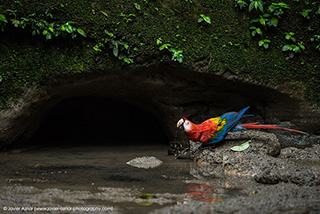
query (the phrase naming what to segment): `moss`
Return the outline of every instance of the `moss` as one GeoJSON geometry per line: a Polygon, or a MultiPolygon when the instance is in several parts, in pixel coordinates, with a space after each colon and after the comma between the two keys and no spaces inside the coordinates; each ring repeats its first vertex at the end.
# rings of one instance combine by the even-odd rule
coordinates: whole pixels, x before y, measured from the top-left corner
{"type": "MultiPolygon", "coordinates": [[[[257,46],[258,39],[252,38],[249,31],[250,21],[254,13],[243,12],[236,8],[233,0],[219,0],[215,1],[201,0],[195,1],[191,4],[183,0],[166,0],[148,1],[138,0],[132,1],[126,0],[108,1],[98,0],[90,1],[80,0],[76,1],[68,0],[53,1],[49,0],[43,0],[40,4],[37,0],[22,1],[18,4],[8,0],[4,0],[0,8],[0,13],[5,14],[7,9],[17,10],[17,17],[25,17],[33,12],[39,18],[48,11],[52,14],[56,23],[64,23],[71,20],[88,34],[88,38],[74,39],[62,38],[47,42],[40,36],[35,38],[31,37],[30,29],[18,30],[9,25],[5,29],[0,35],[2,41],[0,57],[0,73],[2,80],[0,88],[1,96],[0,101],[3,106],[11,98],[18,98],[23,91],[23,86],[33,84],[44,84],[47,79],[57,76],[71,75],[75,73],[100,70],[104,71],[121,69],[124,64],[113,56],[110,48],[97,55],[92,47],[102,39],[106,37],[105,29],[114,34],[129,45],[130,54],[137,61],[132,67],[151,59],[155,61],[162,59],[162,55],[170,54],[165,51],[160,52],[156,44],[156,39],[161,37],[164,42],[168,42],[178,49],[183,50],[184,60],[183,64],[191,69],[197,67],[206,67],[210,73],[218,73],[229,71],[244,79],[257,81],[265,85],[273,85],[300,80],[306,85],[305,97],[312,102],[320,104],[319,73],[320,52],[316,51],[309,41],[312,35],[319,34],[319,21],[320,17],[313,14],[308,22],[313,30],[308,30],[304,19],[299,13],[306,8],[317,8],[320,3],[306,5],[304,1],[296,2],[289,0],[282,0],[290,6],[280,21],[278,27],[270,31],[268,35],[272,42],[270,47],[267,51],[257,46]],[[304,41],[307,48],[305,53],[298,55],[293,59],[288,59],[286,54],[281,51],[282,46],[287,42],[284,38],[284,32],[295,32],[299,41],[304,41]],[[205,14],[211,18],[212,24],[198,23],[199,14],[205,14]],[[125,18],[130,14],[136,14],[128,23],[125,18]],[[134,3],[138,3],[141,7],[141,11],[135,8],[134,3]]],[[[266,0],[268,4],[274,1],[266,0]]]]}

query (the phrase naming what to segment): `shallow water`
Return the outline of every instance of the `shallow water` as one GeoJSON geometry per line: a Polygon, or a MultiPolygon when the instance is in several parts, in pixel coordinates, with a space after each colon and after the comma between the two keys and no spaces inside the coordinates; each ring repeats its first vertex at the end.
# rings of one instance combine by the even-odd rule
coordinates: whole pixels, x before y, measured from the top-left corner
{"type": "Polygon", "coordinates": [[[224,174],[221,167],[202,164],[197,165],[189,159],[177,159],[167,155],[168,145],[152,145],[91,146],[55,147],[37,148],[21,151],[0,152],[0,213],[24,213],[55,213],[59,214],[70,213],[128,213],[244,213],[281,213],[285,211],[292,213],[319,213],[320,186],[302,186],[291,183],[281,182],[277,184],[269,185],[259,184],[249,177],[240,177],[224,174]],[[150,169],[137,168],[126,164],[130,160],[143,156],[153,156],[164,162],[158,167],[150,169]]]}
{"type": "Polygon", "coordinates": [[[189,159],[177,159],[167,155],[167,145],[139,146],[122,146],[106,147],[102,146],[78,147],[52,147],[33,149],[17,153],[0,153],[0,163],[1,167],[0,178],[1,191],[0,202],[1,207],[21,207],[25,206],[38,207],[67,206],[71,207],[84,206],[99,206],[112,208],[112,213],[144,213],[167,206],[175,204],[187,203],[191,200],[197,200],[212,203],[223,200],[227,197],[232,197],[237,190],[223,190],[217,193],[217,178],[204,179],[197,173],[195,164],[189,159]],[[125,164],[131,159],[143,156],[153,156],[164,162],[160,166],[152,169],[142,169],[125,164]],[[136,198],[145,193],[152,194],[147,198],[136,198]]]}

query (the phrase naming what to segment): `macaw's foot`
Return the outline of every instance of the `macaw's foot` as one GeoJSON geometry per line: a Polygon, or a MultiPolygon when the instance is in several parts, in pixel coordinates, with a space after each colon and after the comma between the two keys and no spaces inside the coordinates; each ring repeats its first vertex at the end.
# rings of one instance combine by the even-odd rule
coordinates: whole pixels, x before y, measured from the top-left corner
{"type": "Polygon", "coordinates": [[[199,148],[200,150],[201,151],[205,149],[207,149],[211,151],[215,151],[216,144],[215,146],[215,144],[207,145],[202,144],[199,148]]]}
{"type": "Polygon", "coordinates": [[[181,151],[180,152],[176,157],[177,159],[190,158],[190,153],[189,155],[190,149],[190,147],[187,147],[185,148],[181,151]]]}

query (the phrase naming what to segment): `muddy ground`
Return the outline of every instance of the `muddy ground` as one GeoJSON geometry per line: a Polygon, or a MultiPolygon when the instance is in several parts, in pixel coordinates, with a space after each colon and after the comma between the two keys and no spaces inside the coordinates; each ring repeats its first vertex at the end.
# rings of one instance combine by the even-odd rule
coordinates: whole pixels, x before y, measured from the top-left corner
{"type": "MultiPolygon", "coordinates": [[[[304,149],[300,149],[291,147],[283,148],[277,136],[270,133],[249,131],[245,133],[240,132],[232,134],[219,146],[215,150],[199,149],[197,143],[191,143],[190,159],[187,155],[179,159],[167,155],[168,145],[110,146],[87,146],[33,148],[28,150],[14,150],[0,153],[0,213],[120,213],[320,213],[320,162],[319,157],[320,145],[316,144],[304,149]],[[161,163],[149,168],[139,168],[126,164],[135,158],[145,156],[153,157],[161,163]],[[251,139],[249,148],[242,152],[235,152],[230,150],[231,146],[239,145],[251,139]]],[[[319,139],[313,138],[314,142],[319,139]]]]}

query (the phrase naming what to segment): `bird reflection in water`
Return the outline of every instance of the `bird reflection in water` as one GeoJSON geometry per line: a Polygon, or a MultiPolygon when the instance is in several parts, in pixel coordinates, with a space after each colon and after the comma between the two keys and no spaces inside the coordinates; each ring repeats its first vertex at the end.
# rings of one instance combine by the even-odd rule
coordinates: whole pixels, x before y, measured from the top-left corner
{"type": "Polygon", "coordinates": [[[216,191],[215,191],[213,186],[208,186],[204,184],[198,184],[192,183],[188,185],[186,193],[190,195],[191,197],[191,199],[205,202],[214,203],[218,201],[223,201],[223,199],[219,198],[214,198],[216,195],[216,191]]]}

